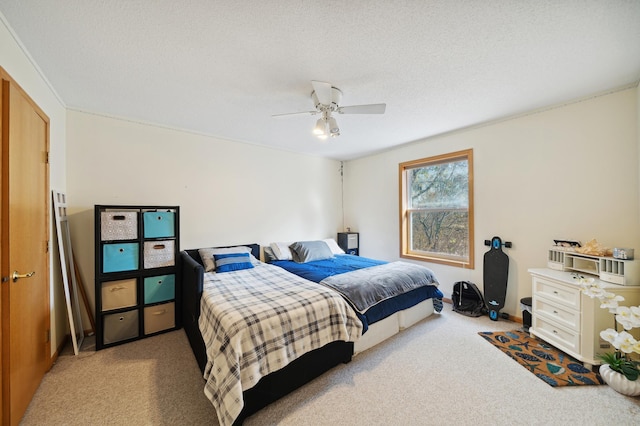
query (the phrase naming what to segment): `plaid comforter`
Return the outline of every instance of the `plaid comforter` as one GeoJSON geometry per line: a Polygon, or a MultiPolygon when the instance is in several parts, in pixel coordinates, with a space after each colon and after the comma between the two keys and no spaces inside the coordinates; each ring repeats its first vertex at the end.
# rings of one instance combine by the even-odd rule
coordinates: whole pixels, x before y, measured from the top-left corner
{"type": "Polygon", "coordinates": [[[284,367],[302,355],[334,341],[355,341],[361,336],[362,324],[353,310],[338,293],[301,278],[273,265],[261,264],[251,269],[222,273],[205,273],[199,325],[206,346],[207,360],[204,376],[206,382],[204,392],[216,409],[221,426],[230,425],[237,418],[244,406],[242,392],[255,386],[261,377],[284,367]]]}

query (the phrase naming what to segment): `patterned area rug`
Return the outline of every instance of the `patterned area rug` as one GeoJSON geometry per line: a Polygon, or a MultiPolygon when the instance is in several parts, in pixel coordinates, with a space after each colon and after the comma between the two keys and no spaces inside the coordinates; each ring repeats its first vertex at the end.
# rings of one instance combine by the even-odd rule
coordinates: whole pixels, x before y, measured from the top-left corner
{"type": "Polygon", "coordinates": [[[478,334],[549,385],[554,386],[597,385],[604,384],[599,374],[584,367],[580,362],[542,341],[521,330],[502,332],[479,332],[478,334]]]}

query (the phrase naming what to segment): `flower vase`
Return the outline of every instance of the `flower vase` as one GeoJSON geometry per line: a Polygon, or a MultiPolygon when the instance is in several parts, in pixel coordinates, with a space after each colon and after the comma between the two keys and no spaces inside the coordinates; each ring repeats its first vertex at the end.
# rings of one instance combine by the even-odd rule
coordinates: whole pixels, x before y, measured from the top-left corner
{"type": "Polygon", "coordinates": [[[628,380],[624,375],[615,371],[610,368],[609,364],[602,364],[599,369],[599,372],[603,380],[616,391],[627,396],[636,396],[640,395],[640,379],[633,381],[628,380]]]}

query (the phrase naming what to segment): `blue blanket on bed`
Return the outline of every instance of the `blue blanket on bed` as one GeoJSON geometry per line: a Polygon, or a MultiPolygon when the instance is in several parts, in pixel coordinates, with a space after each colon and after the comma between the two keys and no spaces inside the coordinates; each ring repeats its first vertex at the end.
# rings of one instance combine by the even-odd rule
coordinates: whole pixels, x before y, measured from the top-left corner
{"type": "Polygon", "coordinates": [[[327,277],[387,263],[388,262],[357,256],[343,254],[345,255],[336,255],[332,258],[304,263],[298,263],[288,260],[275,260],[270,263],[281,267],[297,275],[309,280],[319,283],[327,277]]]}
{"type": "MultiPolygon", "coordinates": [[[[336,255],[330,259],[301,263],[284,260],[275,260],[270,263],[281,267],[299,276],[318,283],[328,277],[369,267],[387,264],[388,262],[358,256],[346,255],[336,255]]],[[[364,314],[356,311],[363,324],[363,334],[367,331],[369,325],[381,320],[398,311],[412,307],[422,301],[430,298],[434,298],[434,307],[437,313],[443,309],[441,299],[443,295],[436,285],[426,285],[385,300],[369,308],[364,314]]]]}

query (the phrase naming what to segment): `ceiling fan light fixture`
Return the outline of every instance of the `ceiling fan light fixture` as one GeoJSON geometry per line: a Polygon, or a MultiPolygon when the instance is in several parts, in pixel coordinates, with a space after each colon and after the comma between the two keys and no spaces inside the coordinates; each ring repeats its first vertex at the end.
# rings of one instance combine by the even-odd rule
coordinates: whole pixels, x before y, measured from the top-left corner
{"type": "Polygon", "coordinates": [[[334,117],[330,117],[328,121],[329,128],[329,132],[331,136],[332,137],[336,137],[340,135],[340,130],[337,123],[336,119],[334,117]]]}
{"type": "Polygon", "coordinates": [[[316,125],[313,130],[313,132],[316,136],[320,137],[324,136],[325,138],[327,135],[327,125],[326,121],[322,118],[319,118],[316,123],[316,125]]]}
{"type": "Polygon", "coordinates": [[[340,106],[343,94],[341,90],[327,82],[312,80],[311,82],[313,89],[310,96],[316,110],[272,115],[274,117],[280,117],[296,115],[321,115],[312,131],[315,136],[323,140],[330,136],[335,137],[340,136],[340,129],[332,114],[384,114],[386,107],[385,103],[345,106],[340,106]]]}

